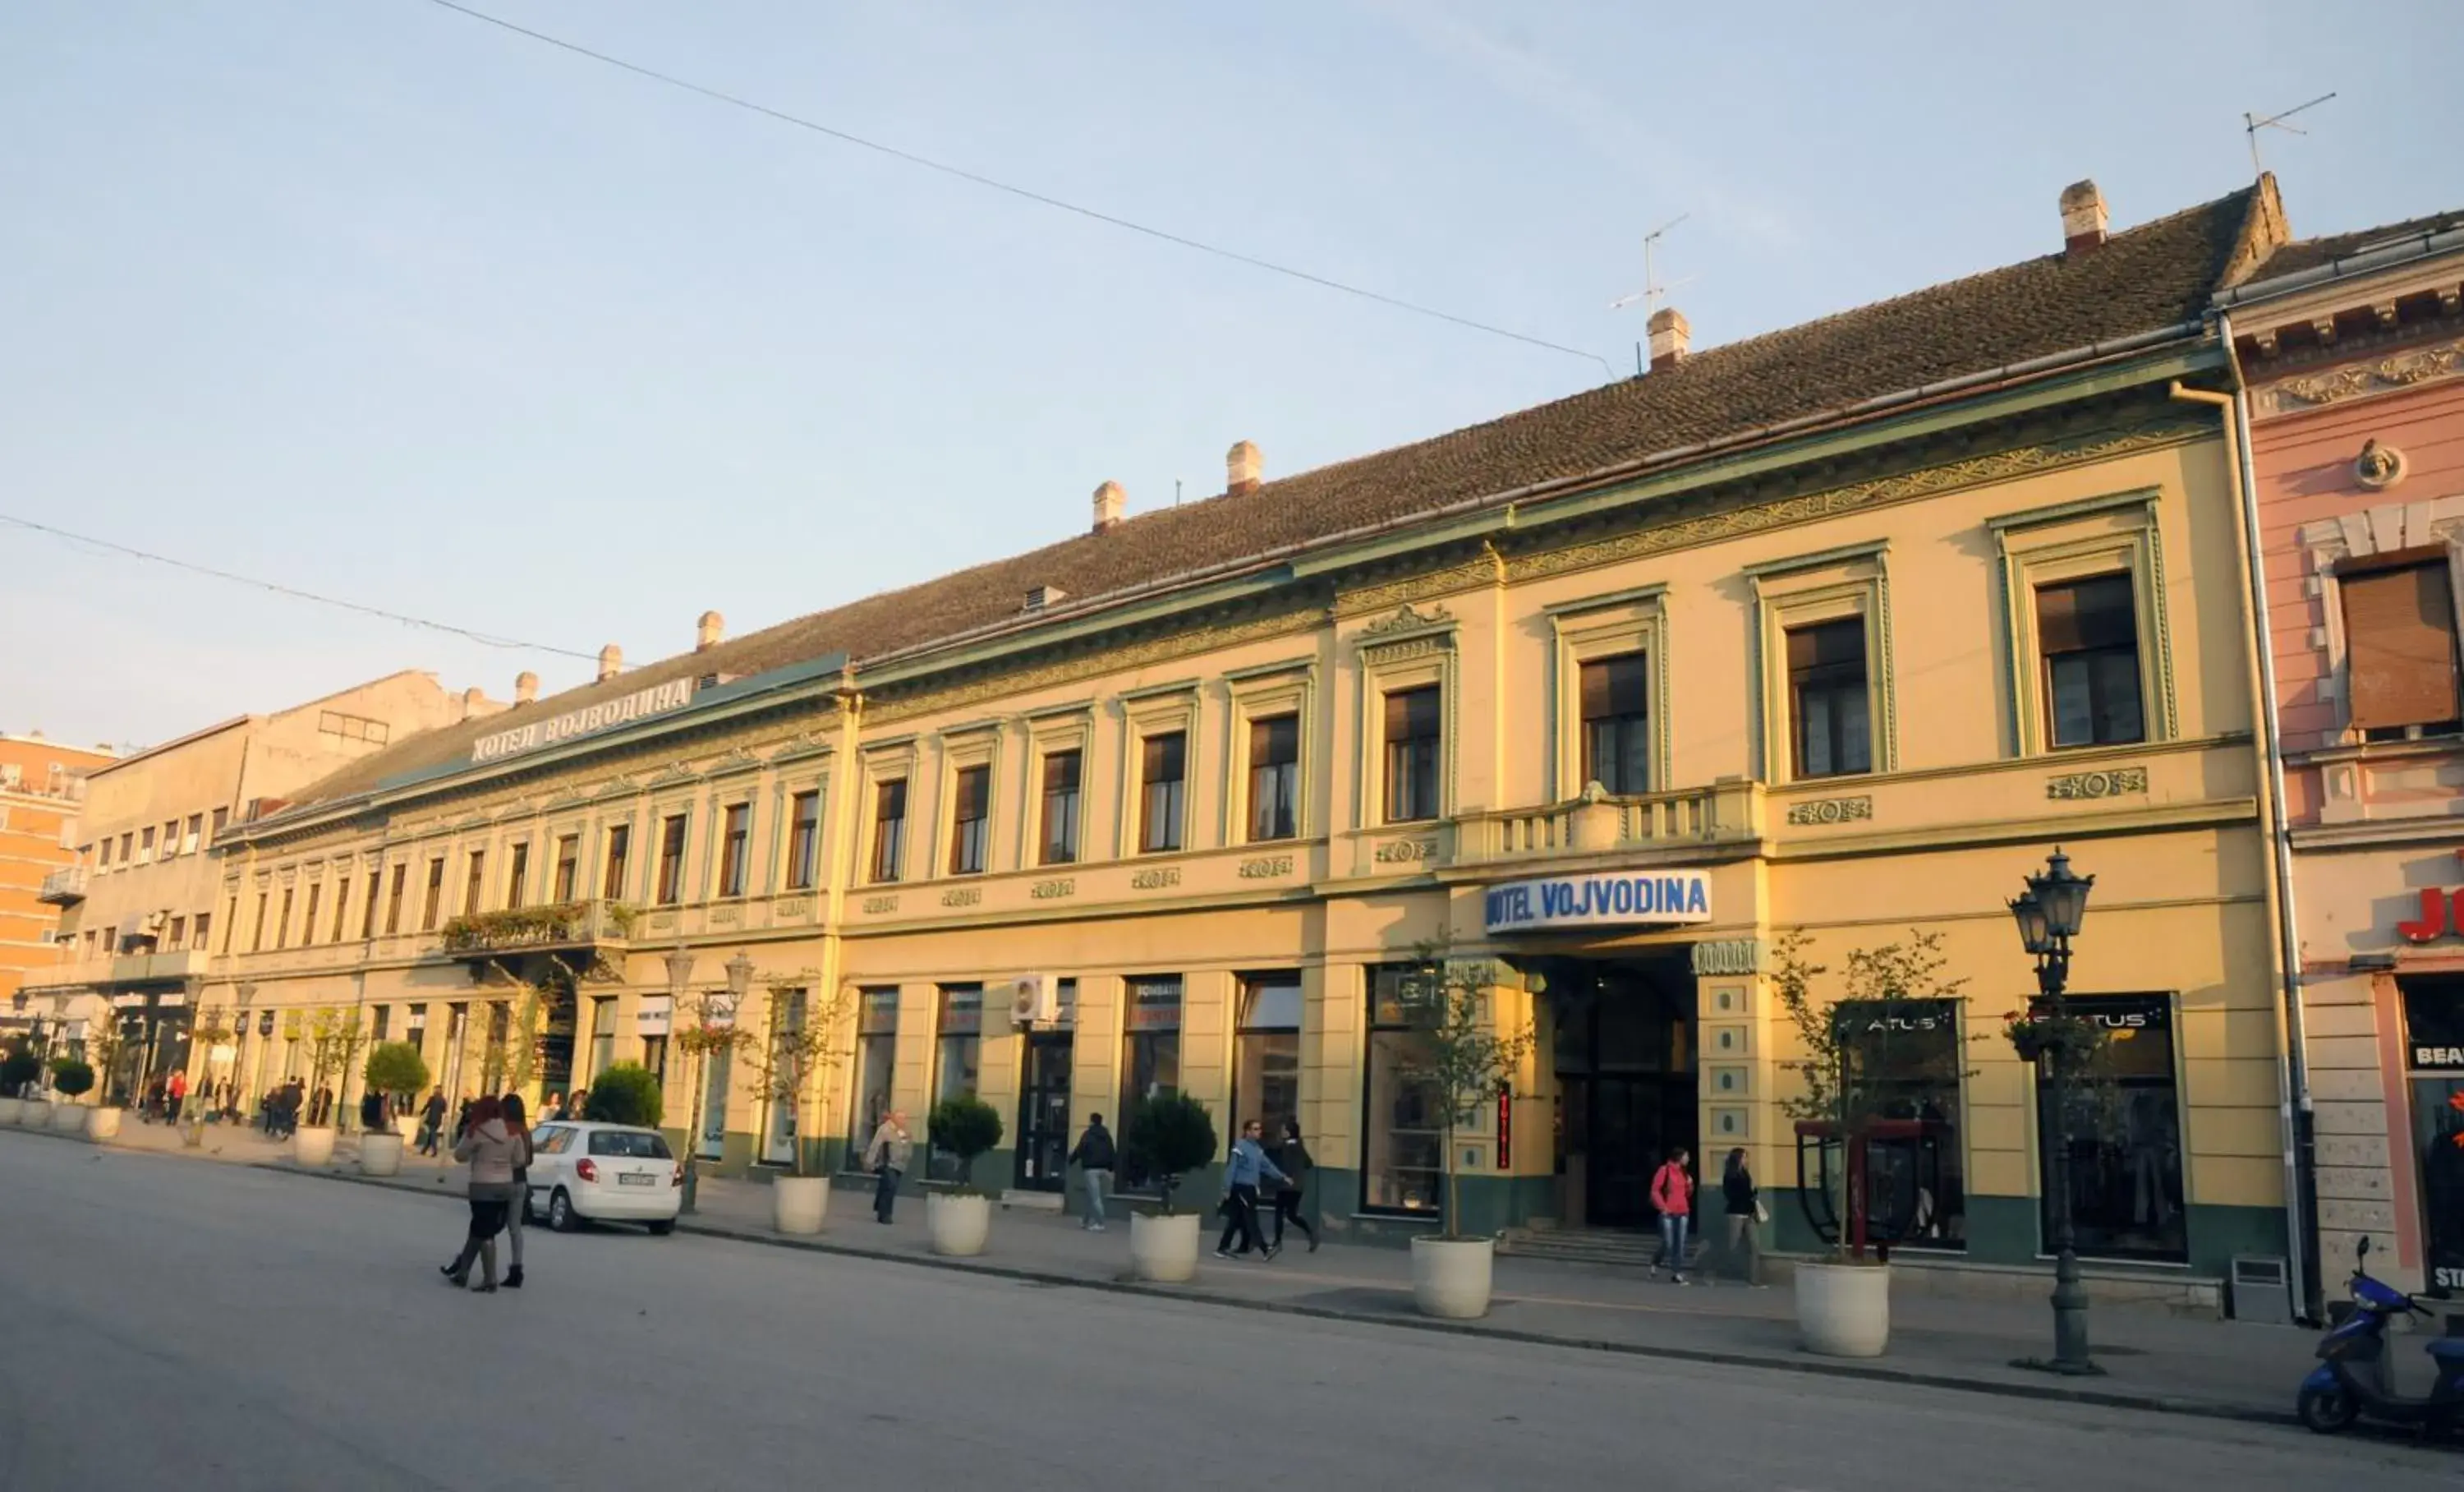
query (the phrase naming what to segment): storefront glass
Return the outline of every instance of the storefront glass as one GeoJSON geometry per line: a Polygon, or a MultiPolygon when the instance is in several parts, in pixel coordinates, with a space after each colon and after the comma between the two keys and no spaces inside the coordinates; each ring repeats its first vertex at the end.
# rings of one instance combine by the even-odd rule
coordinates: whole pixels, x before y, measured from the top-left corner
{"type": "MultiPolygon", "coordinates": [[[[981,985],[942,986],[939,996],[934,1097],[935,1102],[979,1091],[980,1035],[983,995],[981,985]]],[[[928,1153],[928,1173],[933,1179],[954,1181],[961,1179],[956,1154],[934,1144],[928,1153]]]]}
{"type": "MultiPolygon", "coordinates": [[[[2104,1050],[2089,1069],[2074,1078],[2068,1104],[2070,1199],[2077,1252],[2087,1257],[2181,1261],[2188,1258],[2181,1119],[2169,995],[2069,996],[2070,1013],[2095,1022],[2105,1034],[2104,1050]]],[[[2040,1061],[2036,1077],[2038,1141],[2043,1246],[2052,1249],[2055,1140],[2064,1129],[2057,1125],[2050,1073],[2040,1061]]]]}
{"type": "Polygon", "coordinates": [[[1929,1126],[1924,1140],[1875,1145],[1869,1151],[1870,1215],[1877,1219],[1908,1219],[1901,1246],[1963,1251],[1966,1247],[1962,1106],[1963,1050],[1960,1035],[1960,1001],[1949,999],[1907,1000],[1842,1002],[1833,1016],[1843,1024],[1842,1047],[1847,1068],[1844,1080],[1864,1094],[1863,1106],[1881,1118],[1924,1122],[1929,1126]]]}
{"type": "Polygon", "coordinates": [[[890,1107],[894,1066],[898,991],[893,987],[862,991],[853,1071],[854,1079],[847,1147],[843,1163],[847,1169],[863,1169],[863,1154],[890,1107]]]}
{"type": "Polygon", "coordinates": [[[1235,1050],[1233,1132],[1253,1118],[1263,1124],[1269,1149],[1282,1141],[1287,1124],[1298,1118],[1302,990],[1297,971],[1247,976],[1243,980],[1241,1020],[1235,1050]]]}
{"type": "Polygon", "coordinates": [[[2443,1298],[2464,1297],[2464,978],[2403,980],[2402,994],[2406,1026],[2406,1059],[2411,1153],[2418,1167],[2425,1279],[2429,1294],[2443,1298]]]}
{"type": "MultiPolygon", "coordinates": [[[[1125,1126],[1138,1102],[1176,1092],[1179,1085],[1181,983],[1178,977],[1147,977],[1128,980],[1124,1006],[1125,1042],[1120,1113],[1125,1126]]],[[[1156,1181],[1129,1147],[1124,1147],[1114,1183],[1120,1191],[1152,1191],[1156,1181]]]]}
{"type": "Polygon", "coordinates": [[[1407,1001],[1406,982],[1419,970],[1409,966],[1385,966],[1372,970],[1371,1018],[1364,1083],[1362,1209],[1434,1215],[1441,1212],[1443,1192],[1444,1103],[1437,1085],[1411,1074],[1427,1059],[1427,1035],[1418,1028],[1407,1001]]]}

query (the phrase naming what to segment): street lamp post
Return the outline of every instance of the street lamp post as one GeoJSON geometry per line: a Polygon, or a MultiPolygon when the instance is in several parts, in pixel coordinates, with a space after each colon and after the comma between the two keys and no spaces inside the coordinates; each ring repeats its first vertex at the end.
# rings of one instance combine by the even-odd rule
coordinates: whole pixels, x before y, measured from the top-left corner
{"type": "MultiPolygon", "coordinates": [[[[2090,1355],[2087,1296],[2079,1274],[2072,1211],[2069,1084],[2074,1056],[2065,1042],[2056,1041],[2039,1050],[2038,1060],[2050,1064],[2053,1167],[2049,1183],[2057,1280],[2051,1297],[2057,1347],[2052,1360],[2024,1360],[2019,1366],[2078,1377],[2103,1372],[2090,1355]]],[[[2094,877],[2079,877],[2071,871],[2069,858],[2057,847],[2049,857],[2045,873],[2026,877],[2028,891],[2009,903],[2027,952],[2035,958],[2042,1014],[2063,1027],[2072,939],[2079,933],[2094,877]]]]}

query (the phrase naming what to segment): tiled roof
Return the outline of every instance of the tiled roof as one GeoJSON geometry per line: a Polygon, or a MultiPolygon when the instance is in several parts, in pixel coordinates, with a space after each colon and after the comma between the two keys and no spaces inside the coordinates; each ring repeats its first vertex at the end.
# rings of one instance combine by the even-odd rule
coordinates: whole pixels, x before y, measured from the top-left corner
{"type": "Polygon", "coordinates": [[[1430,439],[1269,481],[1252,491],[1146,513],[1103,535],[1089,534],[774,626],[701,652],[664,659],[504,714],[411,737],[303,791],[302,803],[344,798],[467,756],[475,737],[677,678],[719,673],[745,676],[840,652],[863,661],[1016,618],[1031,587],[1059,587],[1076,602],[1538,483],[1569,479],[1911,389],[2198,320],[2214,291],[2273,229],[2273,186],[2255,187],[2115,234],[2092,253],[2042,256],[1693,355],[1679,365],[1430,439]]]}
{"type": "Polygon", "coordinates": [[[2464,208],[2360,231],[2289,242],[2276,249],[2245,278],[2244,283],[2262,282],[2311,269],[2388,243],[2421,234],[2464,228],[2464,208]]]}

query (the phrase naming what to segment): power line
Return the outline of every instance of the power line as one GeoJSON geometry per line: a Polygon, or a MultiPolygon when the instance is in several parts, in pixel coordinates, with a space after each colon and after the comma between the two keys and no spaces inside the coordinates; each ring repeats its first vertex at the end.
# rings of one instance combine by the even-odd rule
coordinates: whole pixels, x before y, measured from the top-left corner
{"type": "Polygon", "coordinates": [[[435,6],[565,52],[977,186],[1119,229],[1410,313],[1559,353],[1594,361],[1614,378],[1616,372],[1603,356],[1377,292],[1080,205],[893,146],[539,32],[451,0],[429,0],[435,6]]]}
{"type": "Polygon", "coordinates": [[[595,662],[598,655],[495,635],[251,577],[99,539],[0,512],[0,523],[85,546],[264,590],[275,594],[345,610],[408,626],[451,635],[495,648],[539,652],[595,662]]]}

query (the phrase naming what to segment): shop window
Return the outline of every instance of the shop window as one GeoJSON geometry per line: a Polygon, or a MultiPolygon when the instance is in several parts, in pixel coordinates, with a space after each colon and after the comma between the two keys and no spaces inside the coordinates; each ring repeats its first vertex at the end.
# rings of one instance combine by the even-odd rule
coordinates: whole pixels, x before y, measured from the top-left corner
{"type": "Polygon", "coordinates": [[[682,880],[686,851],[688,821],[685,814],[674,814],[663,819],[656,869],[655,901],[659,905],[676,905],[682,899],[682,880]]]}
{"type": "Polygon", "coordinates": [[[953,814],[948,871],[953,876],[981,874],[986,868],[989,828],[990,766],[977,765],[958,769],[953,777],[952,811],[953,814]]]}
{"type": "Polygon", "coordinates": [[[1442,1211],[1446,1101],[1437,1083],[1419,1075],[1431,1058],[1424,1013],[1415,995],[1414,984],[1427,975],[1419,966],[1383,966],[1371,970],[1371,1018],[1364,1073],[1364,1133],[1361,1206],[1368,1212],[1398,1212],[1434,1216],[1442,1211]]]}
{"type": "Polygon", "coordinates": [[[843,1164],[847,1169],[862,1170],[864,1152],[891,1106],[895,1059],[898,991],[894,987],[861,991],[853,1064],[853,1080],[848,1143],[843,1164]]]}
{"type": "Polygon", "coordinates": [[[559,905],[573,902],[578,893],[579,857],[579,835],[566,835],[557,838],[555,850],[556,857],[552,875],[551,901],[559,905]]]}
{"type": "MultiPolygon", "coordinates": [[[[2071,1210],[2077,1248],[2082,1256],[2180,1262],[2188,1259],[2181,1115],[2170,997],[2158,995],[2068,996],[2068,1013],[2096,1023],[2106,1036],[2101,1058],[2092,1070],[2072,1078],[2068,1121],[2071,1210]]],[[[2050,1203],[2055,1193],[2054,1152],[2058,1133],[2049,1070],[2040,1061],[2036,1078],[2037,1140],[2044,1244],[2050,1250],[2054,1234],[2050,1203]]]]}
{"type": "Polygon", "coordinates": [[[1433,685],[1387,693],[1384,697],[1384,822],[1393,823],[1417,822],[1439,816],[1441,714],[1441,689],[1433,685]]]}
{"type": "Polygon", "coordinates": [[[877,783],[872,837],[870,880],[875,882],[896,882],[903,877],[903,845],[907,808],[907,784],[904,778],[877,783]]]}
{"type": "MultiPolygon", "coordinates": [[[[1137,1103],[1179,1091],[1182,983],[1178,977],[1142,977],[1126,981],[1121,1100],[1118,1111],[1125,1127],[1137,1103]]],[[[1122,1191],[1152,1191],[1156,1178],[1125,1147],[1115,1181],[1122,1191]]]]}
{"type": "Polygon", "coordinates": [[[1879,1219],[1906,1218],[1903,1246],[1951,1250],[1966,1248],[1962,1107],[1963,1051],[1960,1035],[1960,1002],[1954,999],[1846,1000],[1834,1007],[1833,1019],[1840,1024],[1845,1083],[1860,1094],[1859,1107],[1883,1119],[1925,1122],[1931,1126],[1925,1142],[1877,1144],[1868,1155],[1871,1215],[1879,1219]]]}
{"type": "Polygon", "coordinates": [[[506,904],[507,908],[517,908],[525,904],[527,900],[527,875],[530,845],[525,841],[511,846],[508,872],[508,887],[506,904]]]}
{"type": "Polygon", "coordinates": [[[1073,749],[1049,752],[1044,757],[1040,864],[1073,864],[1079,857],[1082,751],[1073,749]]]}
{"type": "Polygon", "coordinates": [[[486,858],[484,850],[474,850],[469,853],[465,894],[462,905],[465,916],[475,915],[483,911],[484,881],[486,858]]]}
{"type": "Polygon", "coordinates": [[[736,804],[725,809],[722,819],[721,853],[718,895],[727,899],[745,895],[749,872],[749,839],[751,809],[749,804],[736,804]]]}
{"type": "Polygon", "coordinates": [[[2412,1154],[2418,1166],[2425,1280],[2429,1294],[2442,1298],[2464,1297],[2464,978],[2406,978],[2400,985],[2406,1023],[2405,1058],[2412,1154]]]}
{"type": "Polygon", "coordinates": [[[2131,577],[2124,572],[2040,586],[2035,590],[2037,638],[2051,746],[2057,748],[2138,742],[2145,739],[2137,618],[2131,577]]]}
{"type": "Polygon", "coordinates": [[[1294,837],[1297,832],[1299,718],[1296,714],[1253,721],[1250,725],[1249,839],[1262,842],[1294,837]]]}
{"type": "MultiPolygon", "coordinates": [[[[939,989],[933,1096],[935,1102],[979,1091],[983,990],[979,984],[943,986],[939,989]]],[[[964,1181],[956,1154],[935,1145],[930,1147],[927,1161],[929,1176],[938,1181],[964,1181]]]]}
{"type": "Polygon", "coordinates": [[[816,885],[818,875],[820,791],[810,791],[795,794],[791,801],[791,827],[788,850],[787,885],[789,889],[808,889],[816,885]]]}
{"type": "Polygon", "coordinates": [[[1177,731],[1144,737],[1142,743],[1140,852],[1145,853],[1175,851],[1182,848],[1186,780],[1186,734],[1177,731]]]}
{"type": "MultiPolygon", "coordinates": [[[[804,1028],[809,991],[804,988],[773,989],[769,1011],[770,1027],[767,1061],[773,1065],[759,1075],[765,1087],[775,1079],[790,1075],[781,1052],[804,1028]]],[[[799,1141],[796,1102],[793,1096],[773,1091],[762,1096],[761,1162],[770,1165],[793,1165],[799,1141]]]]}
{"type": "Polygon", "coordinates": [[[1298,1120],[1301,1058],[1302,983],[1297,970],[1244,976],[1241,983],[1240,1019],[1234,1054],[1232,1133],[1252,1119],[1262,1123],[1269,1150],[1282,1140],[1287,1123],[1298,1120]]]}
{"type": "Polygon", "coordinates": [[[1786,632],[1795,777],[1811,778],[1868,772],[1872,767],[1870,706],[1866,664],[1866,627],[1860,616],[1791,629],[1786,632]]]}
{"type": "Polygon", "coordinates": [[[607,837],[605,871],[603,881],[603,898],[611,901],[622,901],[626,897],[631,825],[618,824],[610,827],[607,837]]]}
{"type": "Polygon", "coordinates": [[[1639,794],[1649,791],[1649,674],[1647,654],[1638,652],[1581,663],[1579,670],[1583,784],[1597,782],[1611,794],[1639,794]]]}
{"type": "Polygon", "coordinates": [[[2338,574],[2337,589],[2342,597],[2351,725],[2369,741],[2393,740],[2428,734],[2449,734],[2459,730],[2456,635],[2450,566],[2443,554],[2431,561],[2338,574]]]}

